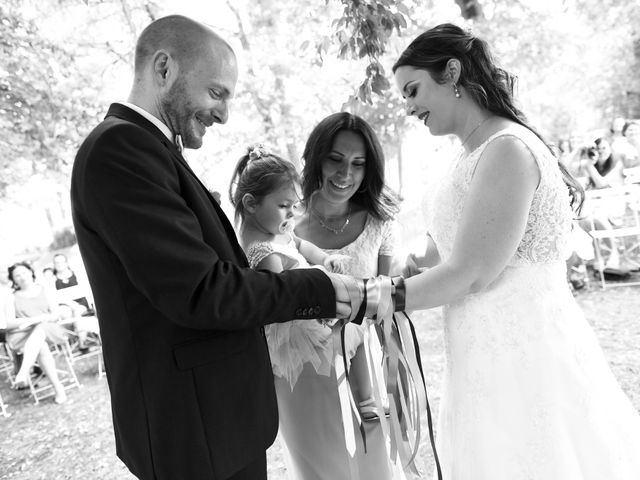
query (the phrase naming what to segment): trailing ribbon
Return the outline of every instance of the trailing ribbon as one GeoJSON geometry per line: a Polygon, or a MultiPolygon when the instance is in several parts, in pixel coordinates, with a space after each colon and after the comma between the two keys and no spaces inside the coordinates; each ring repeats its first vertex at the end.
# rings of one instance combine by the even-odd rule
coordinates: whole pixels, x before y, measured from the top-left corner
{"type": "MultiPolygon", "coordinates": [[[[363,301],[355,319],[361,321],[363,316],[377,320],[377,328],[382,331],[383,356],[376,355],[376,349],[369,348],[372,337],[366,329],[364,336],[365,352],[374,399],[392,470],[398,456],[405,471],[421,475],[415,461],[421,439],[421,413],[426,410],[429,439],[431,444],[439,480],[442,476],[434,439],[432,419],[415,330],[409,316],[404,312],[395,312],[392,300],[393,285],[390,277],[380,276],[364,282],[363,301]],[[389,418],[383,413],[388,402],[389,418]]],[[[345,350],[343,325],[340,337],[342,348],[335,348],[335,366],[338,379],[338,390],[347,448],[352,459],[355,453],[355,435],[353,420],[359,425],[366,452],[366,437],[359,412],[349,386],[348,362],[345,350]]],[[[351,460],[352,480],[358,480],[358,473],[351,460]]]]}

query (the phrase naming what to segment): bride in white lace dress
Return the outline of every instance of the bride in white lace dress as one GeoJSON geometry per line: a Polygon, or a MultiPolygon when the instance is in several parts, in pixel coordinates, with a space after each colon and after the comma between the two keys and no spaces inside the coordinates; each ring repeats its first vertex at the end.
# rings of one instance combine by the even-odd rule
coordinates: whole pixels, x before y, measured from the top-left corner
{"type": "Polygon", "coordinates": [[[455,134],[462,142],[462,151],[436,192],[428,219],[428,247],[424,256],[410,256],[407,267],[406,306],[409,311],[443,305],[447,362],[437,432],[438,450],[445,480],[528,480],[532,479],[595,480],[640,479],[640,417],[615,380],[593,332],[573,298],[566,283],[564,258],[571,225],[570,199],[577,205],[582,194],[538,136],[528,127],[521,112],[513,104],[510,75],[493,64],[486,43],[455,26],[442,24],[415,38],[394,66],[396,81],[407,102],[408,113],[421,119],[433,135],[455,134]]]}

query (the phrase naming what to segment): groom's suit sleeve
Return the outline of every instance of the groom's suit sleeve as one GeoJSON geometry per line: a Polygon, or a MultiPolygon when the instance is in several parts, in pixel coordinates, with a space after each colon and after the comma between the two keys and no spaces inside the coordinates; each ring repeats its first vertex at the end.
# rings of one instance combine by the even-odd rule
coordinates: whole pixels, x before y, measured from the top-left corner
{"type": "Polygon", "coordinates": [[[204,189],[195,178],[185,174],[185,168],[172,152],[147,130],[127,122],[117,123],[96,133],[93,140],[84,145],[83,160],[76,160],[77,197],[82,203],[77,210],[77,221],[84,222],[100,236],[125,271],[133,286],[145,296],[154,307],[174,322],[189,328],[235,330],[299,318],[335,317],[335,296],[329,278],[319,270],[298,270],[276,274],[250,270],[242,253],[242,262],[228,260],[231,250],[239,248],[226,218],[220,218],[211,205],[206,204],[204,189]],[[224,250],[224,259],[218,254],[224,250]]]}

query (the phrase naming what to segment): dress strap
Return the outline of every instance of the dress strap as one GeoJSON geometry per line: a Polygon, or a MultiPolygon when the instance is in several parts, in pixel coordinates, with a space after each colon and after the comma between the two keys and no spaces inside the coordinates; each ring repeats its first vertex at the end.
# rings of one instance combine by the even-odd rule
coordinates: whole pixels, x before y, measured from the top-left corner
{"type": "MultiPolygon", "coordinates": [[[[301,257],[296,255],[299,254],[293,245],[282,245],[277,243],[265,241],[252,243],[247,252],[250,267],[255,268],[266,258],[270,255],[277,254],[282,260],[283,266],[285,270],[297,268],[301,265],[301,257]]],[[[293,237],[290,241],[293,242],[293,237]]]]}
{"type": "Polygon", "coordinates": [[[260,263],[263,260],[270,255],[275,251],[271,242],[256,242],[251,244],[247,251],[247,257],[251,268],[256,268],[260,263]]]}

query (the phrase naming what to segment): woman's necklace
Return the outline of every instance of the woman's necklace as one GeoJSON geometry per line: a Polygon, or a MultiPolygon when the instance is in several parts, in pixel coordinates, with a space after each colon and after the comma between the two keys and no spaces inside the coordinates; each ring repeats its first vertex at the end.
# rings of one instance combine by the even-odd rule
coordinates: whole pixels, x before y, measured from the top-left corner
{"type": "Polygon", "coordinates": [[[332,232],[336,235],[342,234],[350,222],[351,207],[349,204],[349,207],[344,224],[339,228],[334,228],[327,224],[328,219],[322,216],[312,205],[311,210],[318,219],[319,222],[322,227],[332,232]]]}
{"type": "Polygon", "coordinates": [[[484,123],[488,121],[491,117],[487,117],[476,125],[471,131],[465,138],[461,144],[461,147],[464,147],[466,143],[470,138],[484,123]]]}

